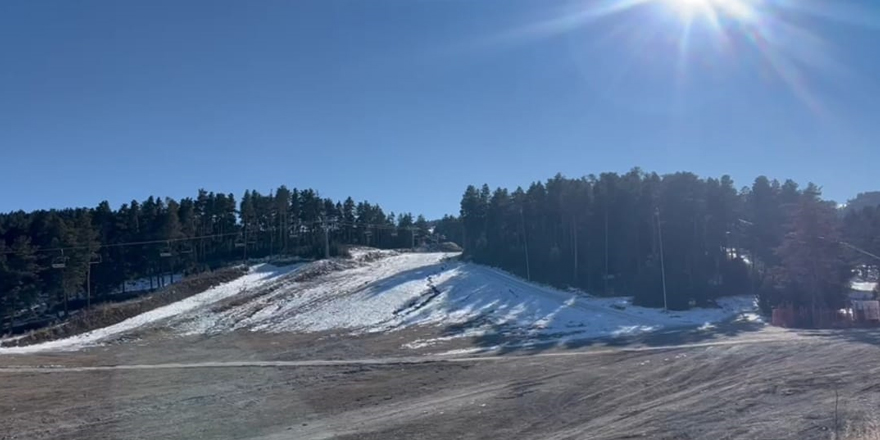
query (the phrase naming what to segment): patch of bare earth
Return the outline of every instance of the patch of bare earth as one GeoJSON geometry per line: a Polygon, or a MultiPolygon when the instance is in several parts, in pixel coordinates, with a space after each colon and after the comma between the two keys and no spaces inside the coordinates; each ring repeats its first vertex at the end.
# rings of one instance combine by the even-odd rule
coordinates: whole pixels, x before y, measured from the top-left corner
{"type": "Polygon", "coordinates": [[[86,371],[18,372],[0,369],[0,438],[109,439],[127,438],[346,439],[446,439],[450,438],[595,439],[849,439],[870,431],[880,399],[880,331],[801,333],[763,329],[748,333],[682,341],[683,336],[668,335],[668,341],[646,339],[605,343],[575,348],[557,347],[516,351],[500,356],[450,361],[448,357],[421,356],[430,362],[309,366],[247,366],[247,360],[345,359],[413,355],[400,344],[419,335],[401,333],[353,338],[342,335],[270,335],[238,332],[214,338],[162,339],[139,346],[131,344],[94,348],[83,352],[0,357],[1,365],[116,365],[236,361],[244,364],[211,367],[86,371]],[[665,342],[687,342],[686,348],[664,348],[665,342]]]}

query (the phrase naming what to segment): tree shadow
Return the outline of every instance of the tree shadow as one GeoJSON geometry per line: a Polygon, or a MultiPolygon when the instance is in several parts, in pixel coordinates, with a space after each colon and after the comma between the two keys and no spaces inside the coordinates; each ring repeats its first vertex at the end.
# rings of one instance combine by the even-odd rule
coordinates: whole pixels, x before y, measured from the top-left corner
{"type": "Polygon", "coordinates": [[[407,283],[420,280],[425,282],[425,290],[429,289],[429,278],[440,273],[458,263],[441,262],[425,266],[422,266],[396,273],[390,276],[378,279],[372,282],[365,284],[353,293],[357,293],[362,292],[370,297],[380,295],[386,291],[407,283]]]}
{"type": "MultiPolygon", "coordinates": [[[[637,335],[592,337],[580,335],[576,332],[529,335],[525,336],[509,334],[506,326],[491,326],[485,333],[467,340],[477,349],[476,354],[483,353],[501,355],[511,354],[530,355],[551,351],[579,350],[589,348],[628,348],[651,347],[658,348],[711,342],[765,329],[767,323],[740,321],[731,319],[708,327],[692,325],[646,332],[637,335]]],[[[459,331],[462,326],[458,324],[445,327],[442,332],[453,334],[459,331]]],[[[880,346],[880,330],[876,335],[876,343],[880,346]]]]}
{"type": "Polygon", "coordinates": [[[656,347],[707,342],[760,330],[765,327],[764,323],[741,321],[733,317],[709,326],[701,324],[668,324],[657,330],[648,332],[638,329],[644,322],[647,327],[653,325],[650,318],[642,318],[637,313],[622,315],[618,311],[593,304],[583,308],[585,300],[572,293],[560,291],[543,292],[547,289],[515,280],[509,281],[487,272],[485,268],[465,263],[447,262],[408,270],[370,284],[368,294],[381,295],[389,289],[414,280],[424,279],[426,292],[395,312],[403,326],[418,325],[433,320],[439,310],[453,322],[440,326],[438,337],[442,339],[462,338],[479,352],[532,354],[552,350],[569,350],[593,347],[656,347]],[[436,284],[429,278],[448,269],[455,269],[457,273],[436,284]],[[594,336],[602,332],[620,335],[614,336],[594,336]],[[632,329],[640,330],[638,334],[623,334],[632,329]]]}
{"type": "Polygon", "coordinates": [[[693,323],[700,315],[681,318],[672,314],[667,317],[638,309],[624,311],[614,308],[607,302],[588,300],[574,293],[536,285],[482,266],[461,262],[443,261],[405,270],[371,280],[346,293],[368,299],[382,298],[373,307],[393,307],[393,315],[375,325],[399,329],[415,326],[431,327],[437,329],[423,341],[429,344],[454,340],[467,344],[478,352],[531,354],[552,350],[570,350],[594,347],[655,347],[706,342],[759,330],[764,324],[731,319],[709,326],[693,323]],[[403,290],[396,289],[408,284],[403,290]]]}

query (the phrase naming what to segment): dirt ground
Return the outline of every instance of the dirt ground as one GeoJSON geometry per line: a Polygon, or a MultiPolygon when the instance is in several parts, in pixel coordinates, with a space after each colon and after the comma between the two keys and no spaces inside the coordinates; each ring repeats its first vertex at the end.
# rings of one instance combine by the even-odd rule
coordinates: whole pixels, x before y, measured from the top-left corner
{"type": "Polygon", "coordinates": [[[796,332],[744,324],[732,324],[712,330],[692,330],[621,340],[593,341],[468,353],[455,356],[431,354],[451,349],[490,347],[499,341],[461,340],[416,351],[401,348],[403,343],[443,331],[430,328],[356,337],[330,334],[304,335],[274,335],[243,332],[211,337],[170,338],[158,333],[78,352],[0,356],[0,439],[453,439],[784,439],[878,438],[849,434],[873,429],[880,402],[880,330],[796,332]]]}

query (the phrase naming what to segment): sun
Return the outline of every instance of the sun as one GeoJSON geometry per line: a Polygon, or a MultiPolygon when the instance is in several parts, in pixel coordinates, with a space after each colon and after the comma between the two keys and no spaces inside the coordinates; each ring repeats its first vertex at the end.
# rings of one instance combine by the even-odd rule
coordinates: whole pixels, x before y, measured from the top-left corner
{"type": "Polygon", "coordinates": [[[807,1],[793,0],[571,0],[548,17],[507,33],[498,40],[521,41],[536,38],[546,38],[590,27],[601,29],[600,21],[618,20],[620,25],[609,29],[610,33],[602,41],[614,41],[617,47],[626,47],[618,61],[606,65],[614,82],[619,84],[638,64],[655,68],[646,72],[659,72],[668,67],[673,71],[674,88],[681,91],[682,101],[686,87],[695,87],[701,78],[720,80],[728,71],[732,75],[752,73],[745,70],[756,69],[761,78],[768,78],[767,73],[772,74],[786,86],[798,100],[817,113],[822,113],[821,103],[811,88],[811,76],[820,74],[836,77],[844,74],[844,67],[837,64],[827,51],[830,45],[804,25],[804,17],[864,26],[869,22],[856,20],[858,9],[823,9],[834,3],[823,6],[806,7],[807,1]]]}

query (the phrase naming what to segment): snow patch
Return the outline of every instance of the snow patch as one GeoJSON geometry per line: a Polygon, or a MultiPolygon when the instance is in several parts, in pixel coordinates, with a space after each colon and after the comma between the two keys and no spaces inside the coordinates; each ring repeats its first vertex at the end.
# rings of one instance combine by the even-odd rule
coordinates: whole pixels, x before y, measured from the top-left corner
{"type": "Polygon", "coordinates": [[[878,284],[876,282],[864,281],[852,281],[851,286],[852,290],[863,292],[872,292],[878,284]]]}
{"type": "MultiPolygon", "coordinates": [[[[167,275],[163,275],[160,277],[153,277],[151,286],[151,278],[143,278],[124,282],[125,288],[125,292],[135,292],[158,289],[160,285],[157,283],[161,280],[163,282],[162,286],[168,286],[172,284],[172,281],[176,283],[184,278],[184,274],[174,274],[173,276],[167,275]]],[[[111,291],[111,294],[118,294],[123,292],[122,286],[111,291]]]]}
{"type": "Polygon", "coordinates": [[[0,348],[0,354],[6,354],[29,353],[50,350],[75,350],[85,347],[94,345],[103,340],[159,321],[199,309],[205,306],[257,287],[293,270],[298,266],[291,266],[279,268],[264,264],[251,267],[248,274],[230,282],[219,285],[199,294],[194,295],[180,301],[146,312],[113,325],[68,338],[21,347],[6,347],[0,348]]]}

